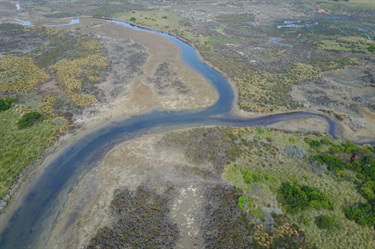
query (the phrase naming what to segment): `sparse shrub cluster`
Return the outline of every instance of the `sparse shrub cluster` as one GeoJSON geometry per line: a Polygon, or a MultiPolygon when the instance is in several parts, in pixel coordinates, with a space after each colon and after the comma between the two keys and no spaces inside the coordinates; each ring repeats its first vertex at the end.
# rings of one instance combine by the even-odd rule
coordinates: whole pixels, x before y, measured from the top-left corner
{"type": "Polygon", "coordinates": [[[319,147],[324,144],[328,145],[327,150],[309,157],[313,163],[316,162],[327,167],[329,171],[333,172],[338,176],[345,176],[344,170],[354,171],[356,173],[356,177],[353,181],[356,185],[360,194],[367,199],[367,203],[354,203],[344,208],[344,213],[348,219],[355,220],[358,224],[366,226],[375,226],[375,160],[374,147],[356,145],[349,141],[332,143],[334,142],[328,140],[326,141],[321,139],[320,141],[308,138],[304,140],[312,147],[319,147]]]}
{"type": "Polygon", "coordinates": [[[204,248],[252,248],[254,244],[252,237],[254,232],[254,227],[250,224],[245,212],[238,207],[238,199],[240,196],[240,192],[232,186],[225,184],[213,184],[207,183],[204,193],[204,197],[205,201],[202,210],[202,217],[199,222],[201,231],[203,231],[203,244],[204,248]]]}
{"type": "Polygon", "coordinates": [[[294,109],[299,107],[298,103],[293,101],[289,96],[289,93],[293,84],[300,83],[307,81],[316,80],[321,78],[321,72],[320,68],[305,64],[298,63],[278,72],[269,72],[257,70],[245,69],[237,74],[234,79],[239,89],[239,104],[242,109],[249,111],[268,111],[279,110],[294,109]]]}
{"type": "Polygon", "coordinates": [[[309,137],[305,137],[307,138],[304,138],[304,141],[308,144],[311,146],[309,147],[318,148],[322,146],[321,140],[320,142],[318,139],[313,139],[309,137]]]}

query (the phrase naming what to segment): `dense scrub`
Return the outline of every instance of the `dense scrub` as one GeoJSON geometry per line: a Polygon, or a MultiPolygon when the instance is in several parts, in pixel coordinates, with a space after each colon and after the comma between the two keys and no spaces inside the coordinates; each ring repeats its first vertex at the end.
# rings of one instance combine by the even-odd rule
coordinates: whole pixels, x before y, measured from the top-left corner
{"type": "Polygon", "coordinates": [[[176,242],[179,237],[179,231],[176,224],[173,223],[169,217],[170,207],[173,194],[173,189],[168,189],[164,194],[159,194],[145,186],[140,186],[134,192],[127,189],[116,190],[111,206],[111,211],[113,216],[114,222],[108,227],[101,228],[86,248],[152,248],[174,248],[176,242]]]}
{"type": "Polygon", "coordinates": [[[207,186],[207,190],[205,192],[205,199],[208,200],[202,210],[202,217],[200,226],[203,232],[203,239],[205,248],[248,248],[253,245],[252,234],[254,233],[254,229],[249,223],[245,213],[244,213],[238,208],[236,200],[239,196],[239,194],[233,187],[229,186],[211,185],[213,186],[207,186]]]}

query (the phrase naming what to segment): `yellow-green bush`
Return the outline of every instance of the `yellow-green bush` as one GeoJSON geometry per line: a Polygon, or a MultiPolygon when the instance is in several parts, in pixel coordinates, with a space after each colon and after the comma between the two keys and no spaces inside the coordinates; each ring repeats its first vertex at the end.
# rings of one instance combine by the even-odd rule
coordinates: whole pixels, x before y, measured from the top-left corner
{"type": "MultiPolygon", "coordinates": [[[[72,59],[74,60],[64,59],[59,61],[52,66],[56,71],[58,80],[60,81],[63,86],[65,92],[68,97],[76,106],[81,107],[85,107],[97,102],[96,97],[90,94],[84,93],[80,93],[83,86],[82,80],[85,79],[91,83],[101,82],[104,79],[98,74],[108,67],[108,61],[104,56],[100,55],[90,55],[82,58],[72,59]]],[[[95,48],[100,45],[94,42],[89,42],[84,45],[95,48]]]]}
{"type": "Polygon", "coordinates": [[[46,81],[48,77],[46,73],[36,65],[31,57],[25,56],[20,57],[18,56],[8,56],[0,59],[0,92],[17,92],[15,91],[29,92],[33,90],[36,84],[46,81]]]}

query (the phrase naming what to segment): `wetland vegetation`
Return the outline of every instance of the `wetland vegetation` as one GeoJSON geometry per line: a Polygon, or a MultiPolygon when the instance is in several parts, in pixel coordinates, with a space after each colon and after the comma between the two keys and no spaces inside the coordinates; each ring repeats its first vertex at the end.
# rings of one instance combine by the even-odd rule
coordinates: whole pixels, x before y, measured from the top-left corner
{"type": "MultiPolygon", "coordinates": [[[[195,46],[204,60],[219,70],[234,83],[238,91],[238,105],[243,111],[263,113],[302,110],[324,113],[339,122],[359,138],[368,138],[374,135],[375,85],[374,71],[375,63],[375,7],[372,0],[330,1],[285,0],[253,1],[226,0],[214,1],[165,1],[121,0],[71,1],[64,3],[57,1],[23,0],[21,10],[49,19],[88,15],[99,18],[112,18],[171,33],[195,46]]],[[[187,161],[196,167],[192,173],[204,179],[204,188],[199,190],[204,200],[200,207],[198,226],[204,247],[211,248],[371,248],[375,247],[375,147],[366,145],[360,146],[347,141],[336,141],[324,135],[273,130],[261,127],[251,128],[217,128],[199,128],[166,134],[157,145],[169,151],[180,150],[187,161]]],[[[27,167],[33,163],[69,129],[75,127],[74,118],[97,103],[109,101],[125,87],[119,83],[129,83],[135,75],[141,75],[144,65],[149,58],[146,49],[128,40],[119,42],[116,46],[105,46],[109,39],[92,35],[78,29],[64,29],[3,23],[0,27],[0,129],[1,146],[0,159],[0,199],[5,198],[10,189],[27,167]],[[116,70],[115,85],[108,96],[97,84],[105,81],[111,70],[116,70]],[[128,70],[124,73],[119,65],[122,59],[128,70]]],[[[89,242],[87,248],[125,246],[134,247],[175,247],[182,235],[177,223],[169,217],[178,190],[172,186],[163,192],[142,185],[136,189],[121,188],[115,191],[110,207],[111,223],[99,229],[89,242]]],[[[165,62],[158,65],[153,77],[147,78],[147,83],[161,95],[165,95],[169,87],[176,93],[187,95],[192,91],[179,77],[173,65],[165,62]]]]}

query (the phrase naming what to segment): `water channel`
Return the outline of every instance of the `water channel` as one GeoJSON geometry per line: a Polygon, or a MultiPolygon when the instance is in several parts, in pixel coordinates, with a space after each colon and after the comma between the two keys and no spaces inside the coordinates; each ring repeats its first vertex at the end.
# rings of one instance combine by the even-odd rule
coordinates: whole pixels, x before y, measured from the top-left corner
{"type": "Polygon", "coordinates": [[[35,248],[35,244],[42,245],[46,242],[47,236],[66,200],[69,193],[83,174],[94,167],[111,148],[122,142],[149,132],[159,132],[177,128],[207,125],[222,125],[243,127],[248,126],[265,126],[299,117],[312,117],[324,119],[329,125],[329,134],[338,139],[338,126],[330,119],[322,115],[306,112],[297,112],[273,115],[255,118],[241,118],[234,116],[231,112],[235,97],[232,87],[224,77],[218,72],[202,62],[193,47],[171,35],[160,32],[133,26],[123,22],[115,21],[108,21],[120,25],[140,31],[156,33],[165,37],[176,44],[181,48],[181,57],[183,62],[207,78],[219,94],[219,99],[214,105],[206,109],[179,111],[169,111],[155,110],[148,113],[109,123],[76,140],[54,158],[38,177],[37,176],[27,188],[28,192],[17,210],[6,210],[13,213],[5,229],[0,236],[0,248],[35,248]]]}

